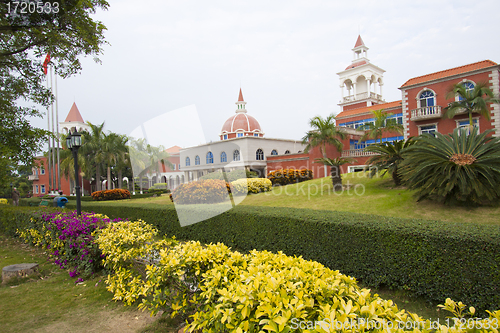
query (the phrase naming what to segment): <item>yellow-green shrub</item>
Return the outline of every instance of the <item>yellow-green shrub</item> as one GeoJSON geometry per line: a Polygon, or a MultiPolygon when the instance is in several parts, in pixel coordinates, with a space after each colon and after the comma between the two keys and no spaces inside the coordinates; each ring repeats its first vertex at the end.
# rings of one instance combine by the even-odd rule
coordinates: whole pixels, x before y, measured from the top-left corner
{"type": "Polygon", "coordinates": [[[222,202],[230,198],[229,197],[228,188],[224,180],[218,180],[213,179],[209,180],[201,180],[182,184],[175,189],[172,194],[173,201],[177,204],[201,204],[222,202]]]}
{"type": "Polygon", "coordinates": [[[0,204],[8,204],[8,200],[4,198],[0,198],[0,204]]]}
{"type": "Polygon", "coordinates": [[[269,191],[272,189],[272,184],[270,180],[265,178],[246,178],[240,179],[235,181],[231,183],[232,187],[232,193],[236,195],[251,193],[257,193],[269,191]]]}

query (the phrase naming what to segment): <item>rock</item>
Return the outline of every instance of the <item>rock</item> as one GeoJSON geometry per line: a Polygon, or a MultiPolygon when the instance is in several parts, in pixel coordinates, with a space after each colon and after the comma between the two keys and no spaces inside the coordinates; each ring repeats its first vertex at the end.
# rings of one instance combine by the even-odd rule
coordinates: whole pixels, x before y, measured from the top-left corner
{"type": "Polygon", "coordinates": [[[17,277],[26,277],[33,274],[38,272],[39,265],[35,263],[24,263],[20,264],[16,264],[8,266],[3,267],[2,272],[2,284],[6,283],[10,280],[17,277]]]}

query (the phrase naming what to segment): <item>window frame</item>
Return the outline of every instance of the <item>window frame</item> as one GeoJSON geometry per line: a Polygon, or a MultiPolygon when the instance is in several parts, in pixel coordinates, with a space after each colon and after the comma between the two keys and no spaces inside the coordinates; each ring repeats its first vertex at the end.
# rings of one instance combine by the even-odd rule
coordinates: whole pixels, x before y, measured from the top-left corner
{"type": "Polygon", "coordinates": [[[220,155],[220,162],[223,163],[227,163],[227,153],[226,155],[225,151],[222,151],[220,155]]]}
{"type": "Polygon", "coordinates": [[[240,161],[241,159],[241,155],[240,150],[236,149],[233,152],[233,161],[240,161]]]}
{"type": "Polygon", "coordinates": [[[259,161],[264,161],[264,151],[260,148],[259,147],[256,151],[256,160],[259,161]]]}
{"type": "Polygon", "coordinates": [[[195,159],[195,165],[201,165],[201,160],[198,154],[197,156],[196,154],[195,159]]]}
{"type": "Polygon", "coordinates": [[[214,161],[213,154],[210,150],[208,153],[207,151],[206,158],[206,164],[214,164],[214,161]]]}
{"type": "Polygon", "coordinates": [[[190,157],[188,157],[190,156],[186,157],[185,162],[185,166],[188,167],[190,166],[190,157]]]}

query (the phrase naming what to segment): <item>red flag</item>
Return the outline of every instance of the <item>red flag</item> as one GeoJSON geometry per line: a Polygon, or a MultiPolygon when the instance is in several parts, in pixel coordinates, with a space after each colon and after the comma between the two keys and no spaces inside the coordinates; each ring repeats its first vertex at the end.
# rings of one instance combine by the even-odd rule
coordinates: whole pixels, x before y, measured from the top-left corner
{"type": "Polygon", "coordinates": [[[50,54],[48,53],[44,61],[43,66],[43,70],[45,75],[47,75],[47,68],[48,64],[50,61],[50,54]]]}

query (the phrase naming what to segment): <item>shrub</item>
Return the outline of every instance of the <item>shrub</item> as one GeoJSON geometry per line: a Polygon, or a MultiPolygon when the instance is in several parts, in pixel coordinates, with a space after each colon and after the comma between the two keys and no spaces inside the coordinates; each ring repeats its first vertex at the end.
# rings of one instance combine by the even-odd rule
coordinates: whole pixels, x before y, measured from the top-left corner
{"type": "Polygon", "coordinates": [[[177,204],[205,204],[222,202],[229,199],[229,195],[226,182],[222,180],[201,180],[179,185],[172,193],[173,201],[177,204]]]}
{"type": "Polygon", "coordinates": [[[8,204],[8,200],[4,198],[0,198],[0,204],[2,204],[7,205],[8,204]]]}
{"type": "Polygon", "coordinates": [[[308,169],[283,169],[274,171],[268,173],[267,177],[272,183],[272,185],[285,185],[304,181],[313,179],[313,174],[312,170],[308,169]]]}
{"type": "Polygon", "coordinates": [[[131,198],[131,194],[128,190],[120,189],[114,189],[110,190],[106,190],[93,192],[92,195],[93,200],[99,201],[110,200],[130,199],[131,198]]]}
{"type": "Polygon", "coordinates": [[[24,241],[33,245],[40,246],[48,250],[51,255],[55,258],[55,263],[64,269],[70,269],[69,275],[72,277],[79,275],[88,276],[102,269],[102,255],[94,241],[95,232],[106,227],[111,221],[108,217],[98,214],[87,213],[83,212],[81,216],[77,216],[75,211],[67,213],[53,212],[55,213],[34,213],[24,229],[19,229],[17,232],[24,241]]]}
{"type": "Polygon", "coordinates": [[[240,179],[231,183],[231,190],[234,195],[241,195],[249,193],[257,193],[269,191],[272,189],[272,185],[271,181],[265,178],[246,178],[244,179],[240,179]]]}
{"type": "MultiPolygon", "coordinates": [[[[343,212],[271,207],[251,207],[239,205],[228,211],[204,221],[184,227],[180,226],[174,206],[152,207],[103,206],[97,204],[86,208],[111,216],[144,220],[156,227],[162,235],[174,235],[181,240],[195,240],[205,243],[222,243],[242,251],[260,250],[279,251],[317,261],[328,267],[359,278],[366,286],[377,287],[383,285],[397,289],[404,289],[415,295],[424,296],[429,302],[439,302],[448,297],[473,305],[479,309],[495,310],[500,302],[500,232],[497,226],[492,226],[389,217],[343,212]]],[[[197,207],[192,206],[194,215],[197,207]]]]}
{"type": "Polygon", "coordinates": [[[464,321],[470,327],[483,328],[482,332],[495,332],[500,318],[500,311],[491,312],[488,319],[464,319],[475,314],[475,309],[471,307],[466,311],[466,306],[460,302],[456,303],[449,298],[439,307],[455,316],[447,324],[440,325],[400,309],[390,300],[385,300],[365,289],[360,288],[355,279],[328,268],[319,263],[301,258],[288,256],[281,252],[275,253],[253,250],[246,254],[233,251],[223,244],[202,245],[198,242],[177,243],[164,240],[155,242],[153,238],[157,231],[142,222],[118,222],[101,232],[97,240],[100,248],[106,256],[106,264],[114,268],[115,273],[108,276],[108,289],[114,293],[114,299],[124,301],[129,305],[142,298],[139,308],[149,310],[152,315],[162,310],[174,317],[180,315],[189,322],[185,332],[201,331],[205,332],[333,332],[343,329],[350,332],[379,331],[418,332],[459,332],[448,327],[461,325],[464,321]],[[134,258],[150,258],[143,274],[137,274],[133,267],[134,258]]]}
{"type": "Polygon", "coordinates": [[[497,201],[500,197],[500,138],[487,136],[493,132],[489,130],[478,135],[478,129],[474,128],[471,133],[467,135],[467,129],[456,129],[452,134],[444,135],[439,133],[422,135],[416,139],[416,143],[407,149],[407,153],[401,168],[401,173],[409,188],[415,190],[418,200],[428,198],[449,204],[479,205],[484,203],[497,201]]]}

